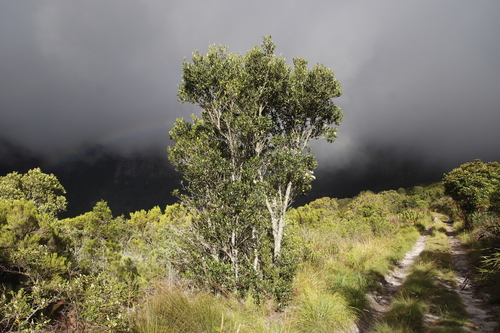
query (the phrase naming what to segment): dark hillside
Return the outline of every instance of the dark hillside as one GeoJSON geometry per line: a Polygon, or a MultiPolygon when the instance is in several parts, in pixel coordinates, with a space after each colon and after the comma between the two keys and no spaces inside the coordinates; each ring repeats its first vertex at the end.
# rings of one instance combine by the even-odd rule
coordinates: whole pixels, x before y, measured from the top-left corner
{"type": "MultiPolygon", "coordinates": [[[[104,147],[100,147],[89,150],[75,158],[56,165],[48,165],[40,157],[4,141],[0,141],[0,176],[15,171],[23,173],[32,168],[40,167],[46,172],[55,174],[67,191],[68,209],[64,217],[76,216],[88,211],[100,200],[105,200],[116,216],[143,209],[150,209],[157,205],[163,208],[167,205],[175,203],[177,199],[170,194],[174,189],[179,188],[182,177],[174,171],[165,153],[154,152],[129,156],[122,156],[112,152],[104,147]]],[[[360,165],[353,163],[344,168],[331,170],[321,165],[315,173],[316,179],[312,184],[312,191],[305,196],[299,196],[293,206],[299,206],[321,197],[343,198],[352,197],[362,191],[369,190],[376,192],[391,189],[406,188],[425,183],[439,180],[443,173],[437,168],[430,168],[421,164],[416,157],[414,160],[403,160],[387,152],[374,151],[370,162],[360,165]]]]}
{"type": "Polygon", "coordinates": [[[78,159],[50,169],[47,171],[54,173],[60,180],[67,191],[68,207],[67,216],[74,216],[90,210],[100,200],[106,201],[115,215],[125,214],[143,209],[150,209],[157,205],[163,208],[167,205],[173,204],[176,200],[171,194],[172,190],[179,186],[180,179],[168,162],[166,157],[155,155],[138,155],[127,157],[101,152],[94,154],[93,158],[89,160],[89,156],[83,156],[78,159]]]}

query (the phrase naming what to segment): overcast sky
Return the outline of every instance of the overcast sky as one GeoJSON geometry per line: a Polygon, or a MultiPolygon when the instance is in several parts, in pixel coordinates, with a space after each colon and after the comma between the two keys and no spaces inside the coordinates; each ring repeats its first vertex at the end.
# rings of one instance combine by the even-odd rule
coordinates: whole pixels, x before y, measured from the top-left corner
{"type": "Polygon", "coordinates": [[[169,144],[168,131],[177,117],[189,117],[197,109],[176,103],[182,61],[196,50],[206,52],[209,44],[225,44],[234,52],[245,52],[261,42],[264,35],[272,35],[277,53],[288,59],[299,56],[308,60],[310,64],[321,63],[333,69],[343,88],[344,95],[337,100],[345,115],[339,130],[339,138],[333,145],[315,144],[321,165],[333,168],[362,162],[373,157],[374,152],[381,151],[403,158],[414,155],[448,169],[473,159],[500,160],[500,15],[500,1],[442,0],[395,1],[273,0],[185,0],[179,1],[141,0],[0,0],[0,138],[56,159],[95,144],[110,144],[127,151],[140,151],[152,147],[162,149],[169,144]]]}

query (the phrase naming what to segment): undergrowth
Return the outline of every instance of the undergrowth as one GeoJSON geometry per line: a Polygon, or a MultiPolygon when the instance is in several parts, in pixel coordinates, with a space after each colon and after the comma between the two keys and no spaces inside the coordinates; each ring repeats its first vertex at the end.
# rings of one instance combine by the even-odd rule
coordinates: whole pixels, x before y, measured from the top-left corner
{"type": "Polygon", "coordinates": [[[475,279],[478,283],[480,288],[492,296],[488,301],[490,305],[500,306],[500,218],[496,214],[478,213],[473,216],[474,226],[474,230],[461,230],[458,236],[464,246],[468,248],[469,257],[473,266],[477,268],[475,272],[475,279]]]}
{"type": "MultiPolygon", "coordinates": [[[[335,227],[297,227],[292,230],[303,242],[308,254],[300,266],[293,283],[293,294],[292,301],[288,306],[277,311],[277,304],[270,299],[258,301],[250,295],[241,301],[202,292],[188,292],[173,286],[157,288],[155,294],[151,295],[138,310],[134,328],[139,332],[324,332],[342,332],[351,329],[367,306],[365,296],[368,291],[375,289],[382,276],[398,261],[402,259],[420,235],[417,227],[413,224],[406,224],[394,218],[391,223],[401,223],[386,233],[374,234],[369,228],[363,233],[359,232],[350,237],[342,236],[335,227]]],[[[422,215],[417,223],[428,225],[431,217],[422,215]]],[[[347,228],[340,221],[336,228],[347,228]]]]}
{"type": "MultiPolygon", "coordinates": [[[[202,272],[207,262],[204,256],[195,257],[202,271],[185,271],[181,267],[197,253],[186,252],[185,242],[190,244],[198,242],[189,231],[195,217],[181,204],[130,213],[130,218],[123,216],[114,217],[106,202],[99,201],[91,211],[75,217],[60,220],[53,211],[50,215],[43,204],[19,192],[19,173],[0,179],[0,288],[0,332],[48,332],[53,331],[98,332],[330,332],[350,330],[368,307],[364,295],[375,288],[383,275],[412,247],[420,232],[425,229],[430,219],[426,209],[435,191],[416,187],[408,191],[402,189],[377,193],[366,191],[351,199],[322,198],[288,212],[281,256],[275,257],[270,246],[263,249],[259,256],[249,255],[246,260],[251,269],[239,271],[241,279],[267,288],[241,288],[211,280],[202,272]],[[263,272],[258,266],[276,259],[277,270],[263,272]]],[[[224,279],[226,266],[220,265],[218,273],[224,279]]],[[[266,232],[250,237],[274,237],[266,232]]],[[[40,173],[39,181],[43,186],[45,177],[40,173]]],[[[219,254],[215,252],[211,254],[215,261],[219,254]]]]}

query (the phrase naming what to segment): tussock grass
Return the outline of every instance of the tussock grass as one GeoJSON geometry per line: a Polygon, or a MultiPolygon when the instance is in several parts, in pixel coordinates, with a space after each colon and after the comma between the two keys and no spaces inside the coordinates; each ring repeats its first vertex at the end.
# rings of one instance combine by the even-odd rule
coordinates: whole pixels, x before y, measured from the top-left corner
{"type": "Polygon", "coordinates": [[[312,292],[302,297],[298,303],[296,315],[294,319],[293,328],[293,332],[324,332],[326,333],[342,331],[347,329],[353,325],[354,316],[352,311],[348,306],[346,301],[340,294],[312,292]]]}
{"type": "MultiPolygon", "coordinates": [[[[385,222],[393,225],[385,231],[374,232],[370,223],[361,219],[355,220],[339,220],[337,224],[331,223],[321,226],[298,226],[293,231],[295,236],[300,238],[307,250],[307,255],[301,263],[293,283],[293,295],[291,304],[278,311],[279,306],[271,300],[261,300],[258,304],[250,293],[244,300],[229,299],[202,292],[190,292],[178,286],[161,286],[138,308],[135,323],[135,331],[140,332],[275,332],[283,333],[302,332],[340,332],[349,331],[367,307],[366,294],[370,291],[376,289],[380,280],[413,246],[420,234],[416,224],[403,223],[393,216],[385,222]]],[[[418,221],[418,225],[427,225],[430,221],[424,216],[418,221]]],[[[420,304],[415,304],[416,309],[420,309],[420,304]]]]}
{"type": "Polygon", "coordinates": [[[428,310],[428,306],[423,302],[419,298],[410,296],[402,296],[394,301],[392,306],[392,310],[386,317],[386,321],[390,323],[396,323],[395,327],[404,329],[406,328],[410,328],[417,332],[423,332],[423,319],[424,315],[428,310]]]}
{"type": "Polygon", "coordinates": [[[199,291],[188,291],[185,287],[169,285],[161,285],[156,287],[155,293],[149,296],[137,311],[133,328],[135,332],[146,333],[197,333],[201,332],[208,333],[239,332],[258,333],[262,332],[279,333],[293,332],[292,325],[288,312],[276,312],[277,304],[270,300],[258,304],[250,293],[244,300],[230,299],[199,291]]]}
{"type": "Polygon", "coordinates": [[[314,250],[313,255],[303,264],[296,277],[294,285],[296,303],[292,310],[293,332],[337,332],[348,331],[367,306],[366,293],[376,288],[379,281],[397,261],[401,260],[419,236],[417,228],[410,226],[400,228],[389,235],[382,234],[376,235],[370,233],[358,234],[353,238],[346,238],[344,233],[340,237],[334,228],[324,229],[320,228],[307,230],[306,240],[314,250]]]}
{"type": "Polygon", "coordinates": [[[142,305],[140,313],[136,319],[135,328],[138,332],[150,333],[157,332],[175,333],[188,332],[235,332],[237,325],[232,315],[224,305],[223,302],[217,301],[214,296],[204,293],[192,293],[178,287],[170,286],[160,286],[152,296],[142,305]]]}
{"type": "Polygon", "coordinates": [[[356,318],[356,311],[349,304],[345,296],[332,290],[331,291],[329,278],[324,275],[325,270],[317,270],[314,266],[306,264],[298,274],[294,282],[295,294],[295,304],[291,307],[292,315],[292,332],[329,332],[342,330],[353,325],[356,318]]]}

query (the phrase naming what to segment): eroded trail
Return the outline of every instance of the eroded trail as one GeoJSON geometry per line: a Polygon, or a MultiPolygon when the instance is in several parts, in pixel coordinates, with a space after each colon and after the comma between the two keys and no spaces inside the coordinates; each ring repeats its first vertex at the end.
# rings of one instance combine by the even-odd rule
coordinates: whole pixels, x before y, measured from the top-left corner
{"type": "Polygon", "coordinates": [[[426,242],[428,236],[427,233],[418,238],[412,250],[406,253],[405,258],[392,270],[384,276],[381,287],[378,291],[371,293],[367,295],[370,305],[375,311],[375,317],[380,317],[389,310],[393,295],[400,289],[408,274],[412,266],[425,248],[426,242]]]}
{"type": "MultiPolygon", "coordinates": [[[[478,294],[466,253],[461,243],[456,237],[452,223],[447,216],[436,214],[434,225],[440,225],[441,240],[451,246],[444,246],[452,263],[447,266],[450,270],[452,264],[456,283],[453,283],[453,275],[448,279],[444,280],[436,276],[430,280],[434,287],[442,290],[444,292],[433,291],[437,294],[427,299],[430,312],[424,314],[418,332],[442,332],[446,322],[452,318],[447,314],[436,311],[436,307],[447,308],[446,304],[440,303],[439,298],[446,294],[461,308],[461,323],[456,326],[449,326],[450,332],[467,332],[496,333],[500,332],[500,320],[492,310],[485,303],[489,296],[485,294],[478,294]],[[445,222],[446,230],[441,222],[445,222]],[[459,305],[461,299],[463,306],[459,305]]],[[[370,307],[352,332],[371,332],[377,322],[384,320],[390,311],[394,300],[399,297],[397,292],[408,287],[403,286],[407,277],[412,272],[412,268],[422,252],[426,250],[425,261],[419,261],[419,265],[432,259],[436,250],[426,249],[426,245],[436,243],[434,236],[437,231],[433,227],[418,239],[412,250],[408,252],[403,260],[390,272],[385,276],[378,290],[366,295],[370,307]]],[[[453,318],[458,323],[456,313],[453,318]]],[[[443,253],[438,251],[435,258],[439,257],[438,253],[443,253]]]]}
{"type": "Polygon", "coordinates": [[[456,280],[457,284],[455,290],[460,296],[466,308],[467,313],[470,315],[470,321],[474,326],[465,328],[469,332],[491,333],[500,331],[498,324],[499,319],[486,305],[486,301],[489,297],[489,295],[478,293],[472,276],[466,252],[461,243],[455,236],[456,234],[454,230],[452,221],[448,219],[444,221],[447,226],[448,242],[450,242],[452,254],[452,259],[456,275],[456,280]]]}
{"type": "Polygon", "coordinates": [[[404,259],[400,261],[396,267],[386,274],[380,284],[380,288],[366,295],[370,307],[370,311],[366,313],[363,319],[358,324],[357,330],[352,330],[356,332],[368,332],[375,321],[382,318],[389,310],[394,296],[401,287],[405,280],[412,266],[425,248],[429,230],[426,233],[418,238],[413,248],[405,255],[404,259]]]}

